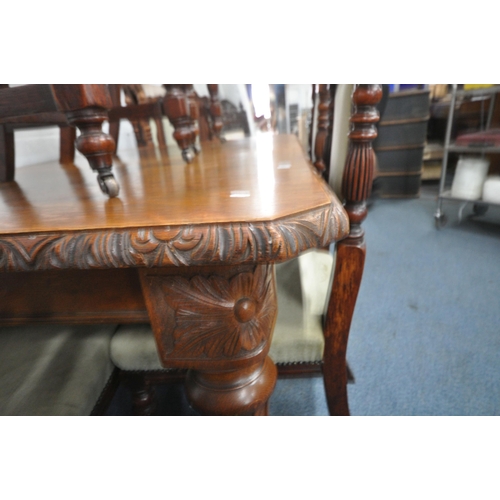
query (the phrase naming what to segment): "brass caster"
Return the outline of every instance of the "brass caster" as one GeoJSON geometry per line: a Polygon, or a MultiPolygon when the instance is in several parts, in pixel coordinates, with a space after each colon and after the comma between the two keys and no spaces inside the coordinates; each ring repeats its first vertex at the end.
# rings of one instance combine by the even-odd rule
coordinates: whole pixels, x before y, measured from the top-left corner
{"type": "Polygon", "coordinates": [[[119,192],[119,186],[116,180],[113,175],[106,175],[102,177],[98,175],[98,182],[102,192],[106,194],[111,198],[116,197],[119,192]]]}

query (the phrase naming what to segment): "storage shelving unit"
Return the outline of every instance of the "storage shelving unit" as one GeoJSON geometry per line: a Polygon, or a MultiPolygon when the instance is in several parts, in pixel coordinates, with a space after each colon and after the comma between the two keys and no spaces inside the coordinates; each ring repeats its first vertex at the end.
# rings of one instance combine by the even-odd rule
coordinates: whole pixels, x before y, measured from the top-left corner
{"type": "Polygon", "coordinates": [[[451,192],[451,188],[446,186],[446,177],[449,153],[479,154],[483,157],[487,154],[496,154],[500,153],[500,146],[476,145],[463,146],[451,143],[451,137],[456,103],[458,98],[467,96],[478,97],[491,96],[485,130],[490,129],[495,103],[495,96],[500,90],[500,84],[490,87],[465,90],[458,90],[456,83],[453,86],[449,111],[445,136],[445,140],[437,206],[435,216],[435,223],[437,228],[441,228],[446,224],[447,220],[446,216],[442,209],[443,200],[453,201],[462,203],[459,212],[459,219],[467,203],[473,203],[473,210],[475,215],[484,215],[492,202],[484,202],[480,200],[472,200],[454,197],[451,192]]]}

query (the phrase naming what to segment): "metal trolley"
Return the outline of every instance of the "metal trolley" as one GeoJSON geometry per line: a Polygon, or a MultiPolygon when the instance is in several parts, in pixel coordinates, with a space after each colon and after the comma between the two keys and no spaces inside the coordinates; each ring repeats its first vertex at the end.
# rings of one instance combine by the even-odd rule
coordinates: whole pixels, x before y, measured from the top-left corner
{"type": "Polygon", "coordinates": [[[463,146],[450,143],[457,100],[466,96],[479,99],[491,96],[486,122],[484,130],[490,129],[495,103],[495,97],[496,93],[500,92],[500,85],[496,85],[491,87],[466,90],[458,90],[456,83],[453,86],[445,136],[445,140],[437,206],[434,218],[436,226],[439,229],[445,226],[447,222],[447,218],[442,208],[443,200],[448,200],[457,202],[461,202],[458,215],[460,221],[464,210],[468,203],[473,203],[473,211],[475,215],[484,215],[488,209],[489,203],[482,202],[481,200],[471,200],[454,197],[451,192],[451,188],[446,186],[446,178],[449,153],[480,153],[483,158],[488,153],[500,153],[500,146],[495,146],[483,144],[463,146]]]}

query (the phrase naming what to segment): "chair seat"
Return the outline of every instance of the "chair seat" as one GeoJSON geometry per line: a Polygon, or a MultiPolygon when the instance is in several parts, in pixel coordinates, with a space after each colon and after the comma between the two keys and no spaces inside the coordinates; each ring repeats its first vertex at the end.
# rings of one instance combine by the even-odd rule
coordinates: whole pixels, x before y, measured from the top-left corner
{"type": "Polygon", "coordinates": [[[0,415],[62,415],[66,416],[89,415],[112,373],[114,368],[109,355],[111,337],[116,329],[116,325],[94,325],[90,326],[72,325],[42,325],[38,326],[9,327],[0,329],[0,415]]]}
{"type": "MultiPolygon", "coordinates": [[[[276,265],[276,278],[278,293],[278,314],[270,350],[270,356],[275,363],[320,362],[323,356],[324,342],[322,330],[322,318],[328,293],[329,281],[335,257],[325,251],[311,251],[300,256],[296,259],[276,265]]],[[[123,325],[118,328],[111,341],[111,359],[118,368],[128,371],[164,370],[158,355],[152,330],[149,324],[141,325],[123,325]]]]}

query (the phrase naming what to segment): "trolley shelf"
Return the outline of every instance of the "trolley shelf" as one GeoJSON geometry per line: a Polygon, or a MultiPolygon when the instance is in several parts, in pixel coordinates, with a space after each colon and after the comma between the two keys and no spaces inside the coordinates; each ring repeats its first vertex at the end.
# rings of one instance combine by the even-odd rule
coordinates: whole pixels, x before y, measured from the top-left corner
{"type": "MultiPolygon", "coordinates": [[[[453,89],[449,108],[444,147],[439,192],[437,200],[437,208],[434,216],[436,227],[441,229],[446,223],[447,219],[445,214],[442,209],[443,200],[462,202],[462,205],[459,211],[459,220],[461,220],[461,215],[464,208],[468,203],[472,203],[475,215],[484,215],[490,205],[500,205],[500,204],[483,201],[481,199],[475,200],[471,200],[452,196],[451,189],[446,188],[446,178],[448,159],[449,153],[486,154],[490,153],[495,154],[500,154],[500,147],[495,130],[491,129],[491,124],[495,100],[495,95],[500,92],[500,84],[490,87],[467,90],[458,90],[457,85],[453,85],[453,89]],[[467,138],[470,143],[458,145],[450,142],[453,123],[457,99],[464,96],[491,96],[489,107],[488,115],[485,127],[475,138],[473,133],[467,138]]],[[[467,139],[462,136],[462,141],[467,139]]]]}
{"type": "Polygon", "coordinates": [[[481,199],[469,199],[457,197],[454,197],[451,192],[451,190],[447,190],[439,194],[439,198],[445,199],[451,201],[461,202],[464,203],[466,202],[476,204],[482,204],[486,205],[499,206],[500,204],[500,203],[496,203],[488,201],[485,201],[481,199]]]}
{"type": "Polygon", "coordinates": [[[500,146],[478,146],[474,145],[464,146],[450,145],[446,150],[451,153],[468,153],[472,154],[477,153],[485,154],[490,153],[500,153],[500,146]]]}
{"type": "Polygon", "coordinates": [[[457,90],[456,95],[457,97],[470,96],[482,96],[494,94],[500,92],[500,85],[494,85],[496,86],[465,90],[457,90]]]}

